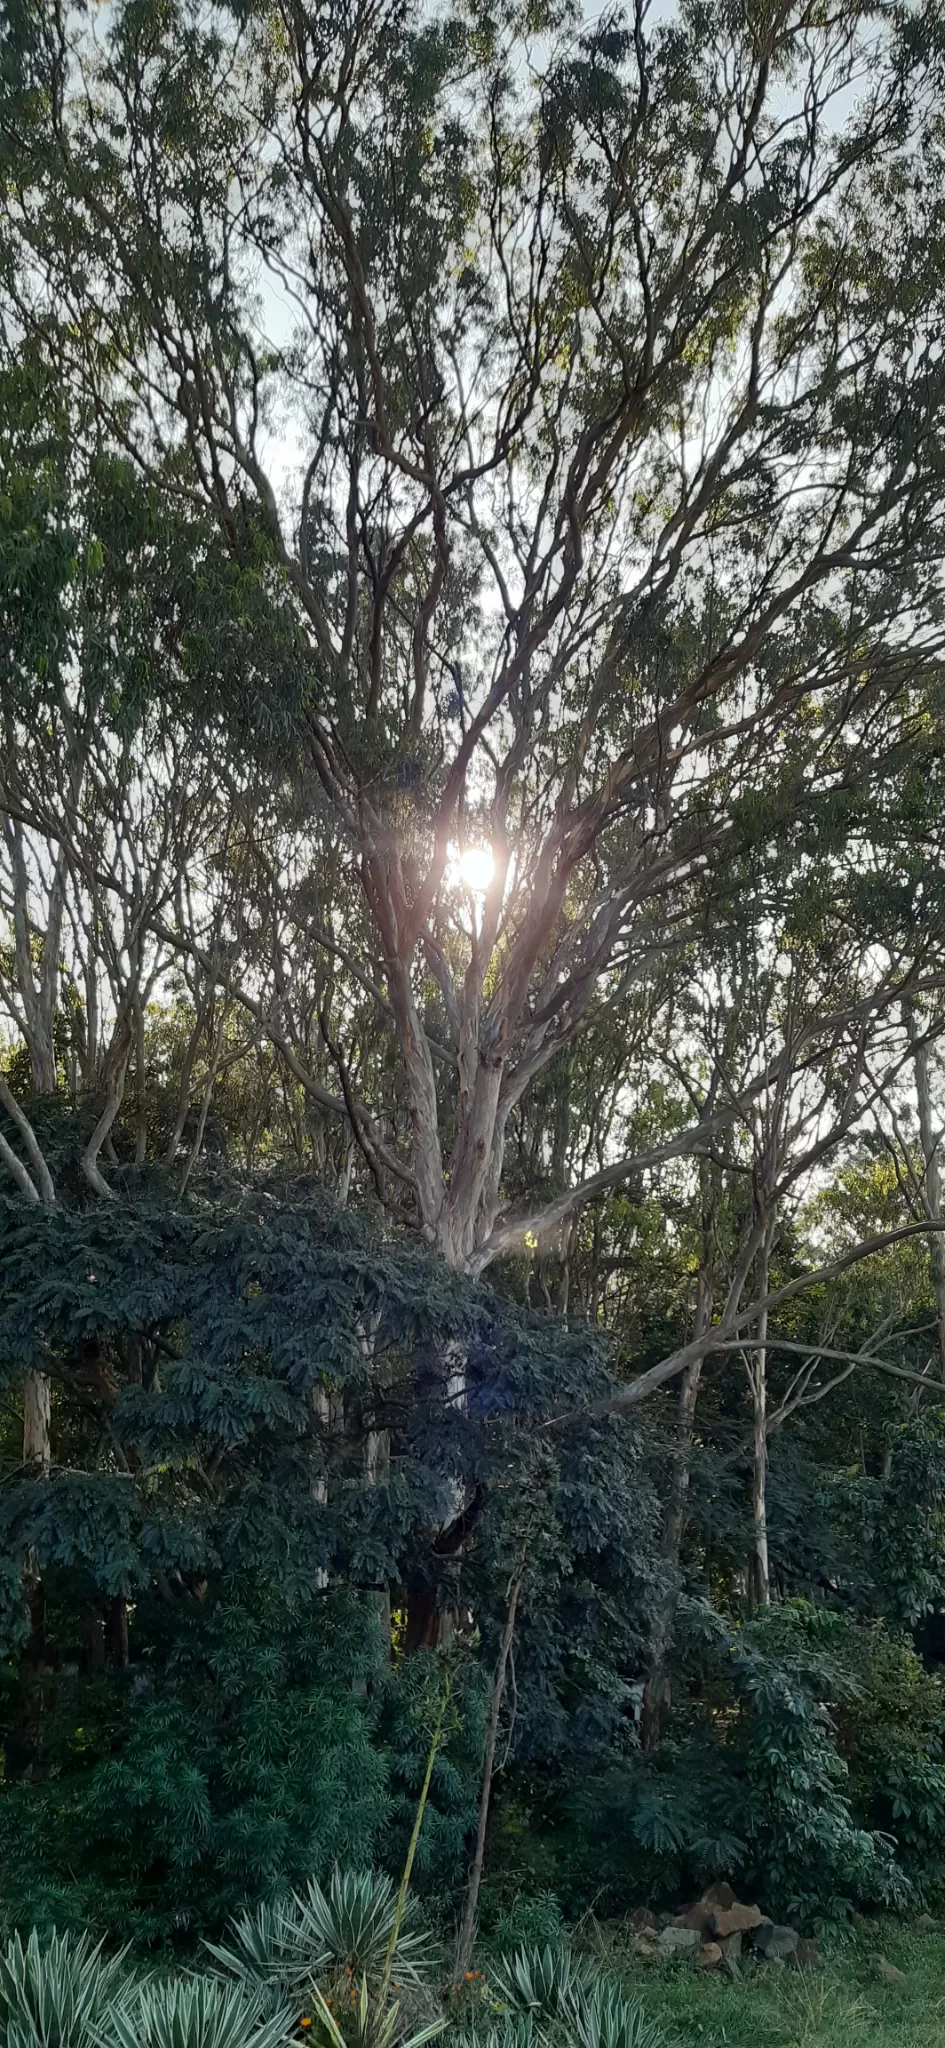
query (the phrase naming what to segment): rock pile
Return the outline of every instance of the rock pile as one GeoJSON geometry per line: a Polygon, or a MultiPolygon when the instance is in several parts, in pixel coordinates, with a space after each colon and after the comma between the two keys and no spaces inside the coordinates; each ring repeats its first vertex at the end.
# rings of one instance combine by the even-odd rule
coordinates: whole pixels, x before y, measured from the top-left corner
{"type": "Polygon", "coordinates": [[[740,1902],[727,1882],[712,1885],[697,1902],[677,1915],[656,1915],[644,1908],[631,1917],[636,1953],[649,1958],[687,1957],[704,1969],[726,1968],[738,1975],[746,1948],[766,1966],[812,1969],[819,1967],[820,1957],[816,1942],[802,1939],[793,1927],[776,1924],[755,1905],[740,1902]]]}

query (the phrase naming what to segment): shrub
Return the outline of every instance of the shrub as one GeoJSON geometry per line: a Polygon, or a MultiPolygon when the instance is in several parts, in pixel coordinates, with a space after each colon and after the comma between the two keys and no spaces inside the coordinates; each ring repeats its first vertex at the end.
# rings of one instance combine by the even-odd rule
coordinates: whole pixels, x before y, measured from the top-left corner
{"type": "Polygon", "coordinates": [[[566,2005],[578,1981],[578,1968],[569,1949],[565,1946],[553,1947],[547,1945],[543,1948],[520,1948],[512,1954],[504,1956],[493,1973],[496,1989],[513,2007],[543,2015],[558,2015],[566,2005]]]}
{"type": "Polygon", "coordinates": [[[261,2000],[240,1987],[211,1978],[183,1977],[162,1983],[141,1985],[130,2003],[110,2016],[109,2024],[97,2033],[98,2048],[280,2048],[292,2038],[295,2016],[289,2012],[267,2013],[261,2000]]]}
{"type": "MultiPolygon", "coordinates": [[[[372,1978],[382,1972],[394,1926],[397,1896],[391,1879],[381,1872],[343,1873],[334,1871],[327,1892],[313,1879],[303,1892],[241,1914],[230,1922],[230,1945],[205,1942],[208,1951],[223,1968],[240,1979],[273,1979],[298,1988],[322,1972],[345,1969],[354,1976],[372,1978]]],[[[408,1898],[397,1944],[397,1972],[405,1982],[420,1982],[430,1974],[436,1951],[427,1933],[417,1923],[416,1907],[408,1898]]]]}
{"type": "Polygon", "coordinates": [[[580,2048],[660,2048],[663,2038],[660,2028],[649,2020],[640,2002],[625,1995],[619,1986],[601,1979],[594,1982],[578,1982],[567,2000],[562,2016],[580,2048]]]}
{"type": "Polygon", "coordinates": [[[25,1944],[17,1934],[0,1953],[0,2043],[3,2048],[97,2048],[101,2030],[117,2021],[132,1993],[122,1955],[106,1959],[87,1935],[52,1935],[43,1944],[34,1928],[25,1944]]]}

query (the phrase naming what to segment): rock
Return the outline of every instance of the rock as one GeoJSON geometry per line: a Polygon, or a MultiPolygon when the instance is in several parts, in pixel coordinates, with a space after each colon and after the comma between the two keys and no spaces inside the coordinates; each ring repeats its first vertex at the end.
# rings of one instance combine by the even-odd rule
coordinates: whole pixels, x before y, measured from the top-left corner
{"type": "Polygon", "coordinates": [[[649,1930],[655,1934],[658,1930],[658,1924],[656,1916],[649,1907],[640,1907],[631,1912],[628,1923],[631,1932],[639,1933],[649,1930]]]}
{"type": "Polygon", "coordinates": [[[716,1912],[730,1910],[739,1904],[729,1883],[722,1881],[711,1885],[694,1904],[675,1917],[674,1925],[695,1928],[703,1935],[712,1932],[713,1918],[716,1912]]]}
{"type": "Polygon", "coordinates": [[[731,1907],[718,1907],[712,1913],[711,1930],[716,1939],[722,1940],[735,1933],[743,1933],[751,1931],[762,1925],[763,1917],[758,1907],[754,1905],[743,1905],[736,1901],[731,1907]]]}
{"type": "Polygon", "coordinates": [[[869,1959],[871,1968],[875,1977],[882,1983],[890,1985],[906,1981],[903,1973],[880,1954],[874,1954],[869,1959]]]}
{"type": "Polygon", "coordinates": [[[644,1930],[632,1937],[632,1950],[635,1955],[645,1960],[653,1960],[659,1952],[659,1936],[655,1930],[644,1930]]]}
{"type": "Polygon", "coordinates": [[[818,1943],[815,1939],[801,1938],[797,1942],[795,1949],[787,1959],[791,1966],[799,1970],[819,1970],[822,1966],[822,1959],[818,1943]]]}
{"type": "Polygon", "coordinates": [[[743,1937],[740,1931],[736,1932],[726,1937],[720,1944],[724,1961],[728,1967],[736,1969],[741,1962],[743,1937]]]}
{"type": "Polygon", "coordinates": [[[702,1935],[711,1929],[715,1907],[704,1900],[700,1900],[683,1915],[677,1918],[675,1925],[696,1930],[702,1935]]]}
{"type": "Polygon", "coordinates": [[[855,1931],[862,1932],[869,1931],[871,1923],[868,1918],[858,1911],[855,1910],[850,1913],[850,1925],[855,1931]]]}
{"type": "Polygon", "coordinates": [[[687,1954],[692,1954],[702,1945],[698,1930],[670,1925],[664,1928],[659,1936],[657,1945],[660,1953],[667,1956],[687,1954]]]}
{"type": "Polygon", "coordinates": [[[938,1924],[934,1917],[928,1913],[924,1912],[918,1916],[915,1924],[918,1929],[927,1932],[936,1930],[938,1924]]]}
{"type": "Polygon", "coordinates": [[[756,1928],[753,1939],[756,1952],[766,1960],[780,1959],[785,1961],[794,1954],[798,1946],[799,1937],[796,1930],[788,1926],[779,1926],[769,1923],[763,1923],[756,1928]]]}
{"type": "Polygon", "coordinates": [[[709,1887],[703,1894],[702,1903],[720,1909],[727,1910],[734,1906],[738,1903],[732,1887],[725,1881],[720,1881],[709,1887]]]}
{"type": "Polygon", "coordinates": [[[717,1943],[711,1941],[703,1944],[699,1952],[698,1959],[700,1967],[708,1970],[720,1967],[723,1960],[723,1952],[721,1946],[717,1943]]]}

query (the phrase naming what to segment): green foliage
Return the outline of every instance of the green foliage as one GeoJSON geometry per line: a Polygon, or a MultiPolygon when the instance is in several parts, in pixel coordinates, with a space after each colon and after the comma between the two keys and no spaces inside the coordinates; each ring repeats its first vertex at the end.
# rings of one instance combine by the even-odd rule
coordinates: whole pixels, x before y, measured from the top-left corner
{"type": "MultiPolygon", "coordinates": [[[[392,1880],[382,1873],[334,1869],[326,1890],[313,1879],[302,1892],[238,1916],[229,1924],[229,1945],[206,1943],[215,1960],[237,1976],[276,1979],[297,1988],[330,1969],[371,1980],[383,1971],[394,1926],[397,1898],[392,1880]]],[[[436,1954],[428,1934],[418,1926],[414,1900],[408,1899],[397,1942],[396,1967],[399,1979],[416,1984],[430,1976],[436,1954]]]]}
{"type": "Polygon", "coordinates": [[[289,2012],[271,2013],[262,2000],[237,1987],[203,1976],[140,1984],[124,2008],[112,2013],[106,2026],[99,2030],[95,2048],[280,2048],[294,2037],[295,2015],[289,2012]]]}
{"type": "Polygon", "coordinates": [[[500,1953],[515,1946],[529,1948],[549,1946],[556,1950],[564,1944],[565,1926],[560,1904],[551,1892],[530,1888],[505,1901],[491,1888],[484,1888],[480,1895],[480,1924],[491,1948],[500,1953]]]}
{"type": "MultiPolygon", "coordinates": [[[[353,2038],[354,2048],[393,2048],[396,2042],[400,2048],[422,2048],[425,2043],[443,2032],[447,2023],[443,2016],[414,2031],[405,2031],[399,2027],[400,2007],[398,2001],[382,2002],[380,1994],[371,1994],[366,1977],[362,1977],[355,2003],[353,2038]]],[[[313,2001],[323,2037],[335,2048],[351,2048],[351,2043],[340,2026],[326,1998],[316,1986],[313,1993],[313,2001]]]]}
{"type": "Polygon", "coordinates": [[[512,2012],[474,2032],[467,2032],[457,2028],[450,2033],[451,2048],[535,2048],[537,2035],[530,2015],[520,2012],[512,2012]]]}
{"type": "Polygon", "coordinates": [[[322,1602],[316,1609],[295,1609],[267,1589],[229,1583],[172,1619],[159,1603],[140,1623],[151,1653],[130,1683],[114,1678],[119,1717],[96,1728],[86,1725],[84,1689],[61,1700],[60,1710],[73,1724],[58,1737],[69,1766],[64,1779],[12,1784],[0,1802],[0,1841],[6,1912],[19,1923],[78,1916],[101,1928],[123,1924],[141,1942],[217,1927],[239,1905],[349,1858],[367,1860],[383,1836],[387,1819],[385,1758],[371,1744],[369,1713],[351,1689],[353,1679],[372,1667],[372,1635],[356,1601],[322,1602]]]}
{"type": "Polygon", "coordinates": [[[764,1897],[786,1911],[803,1916],[827,1912],[840,1918],[853,1904],[905,1905],[910,1888],[895,1863],[892,1839],[859,1823],[852,1803],[848,1769],[838,1750],[833,1710],[856,1690],[852,1677],[831,1654],[829,1624],[821,1631],[816,1614],[791,1606],[773,1611],[743,1631],[734,1647],[735,1685],[740,1707],[744,1785],[742,1820],[756,1885],[764,1885],[764,1897]]]}
{"type": "Polygon", "coordinates": [[[642,2005],[587,1962],[578,1962],[567,1947],[522,1949],[504,1957],[492,1972],[496,1991],[518,2014],[531,2016],[540,2023],[542,2035],[561,2033],[582,2048],[657,2048],[662,2038],[660,2030],[649,2023],[642,2005]]]}
{"type": "Polygon", "coordinates": [[[42,1944],[35,1928],[25,1942],[16,1934],[0,1953],[0,2041],[4,2048],[100,2048],[103,2035],[110,2039],[132,1995],[122,1956],[106,1959],[88,1935],[52,1935],[42,1944]]]}
{"type": "Polygon", "coordinates": [[[547,1945],[543,1948],[521,1948],[503,1957],[492,1973],[498,1994],[513,2006],[545,2016],[558,2014],[567,2006],[579,1980],[578,1966],[569,1948],[563,1945],[556,1948],[547,1945]]]}
{"type": "Polygon", "coordinates": [[[662,2030],[648,2017],[643,2002],[630,1996],[617,1984],[599,1978],[597,1981],[577,1984],[572,1991],[562,2015],[574,2040],[583,2048],[659,2048],[663,2040],[662,2030]]]}

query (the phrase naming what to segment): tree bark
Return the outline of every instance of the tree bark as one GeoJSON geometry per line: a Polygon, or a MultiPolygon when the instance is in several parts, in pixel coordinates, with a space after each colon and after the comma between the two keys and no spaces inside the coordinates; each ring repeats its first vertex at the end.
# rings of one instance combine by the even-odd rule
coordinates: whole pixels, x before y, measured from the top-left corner
{"type": "Polygon", "coordinates": [[[484,1755],[476,1841],[455,1953],[454,1978],[458,1982],[469,1965],[475,1938],[478,1898],[483,1870],[487,1827],[495,1762],[499,1720],[504,1693],[522,1581],[521,1573],[512,1581],[505,1625],[493,1684],[484,1755]]]}
{"type": "MultiPolygon", "coordinates": [[[[770,1580],[767,1523],[766,1485],[767,1475],[767,1399],[766,1366],[767,1310],[763,1310],[758,1319],[759,1348],[750,1356],[749,1369],[753,1408],[752,1492],[752,1562],[751,1579],[753,1599],[756,1608],[763,1609],[770,1605],[770,1580]]],[[[768,1291],[768,1259],[764,1259],[760,1292],[762,1296],[768,1291]]]]}
{"type": "MultiPolygon", "coordinates": [[[[658,1608],[651,1637],[649,1669],[644,1687],[640,1731],[642,1748],[651,1752],[658,1747],[663,1719],[671,1700],[669,1663],[674,1637],[682,1540],[686,1524],[693,1432],[703,1361],[701,1357],[690,1362],[681,1376],[671,1477],[661,1544],[661,1559],[666,1575],[666,1590],[658,1608]]],[[[699,1274],[694,1336],[702,1336],[711,1323],[713,1295],[712,1275],[704,1264],[699,1274]]]]}
{"type": "MultiPolygon", "coordinates": [[[[940,1162],[940,1145],[934,1132],[928,1052],[913,1005],[906,1005],[905,1018],[912,1046],[920,1138],[924,1168],[924,1195],[929,1220],[938,1225],[942,1220],[942,1188],[940,1162]]],[[[939,1354],[942,1367],[945,1372],[945,1239],[940,1229],[930,1234],[929,1251],[930,1272],[936,1304],[939,1354]]]]}

